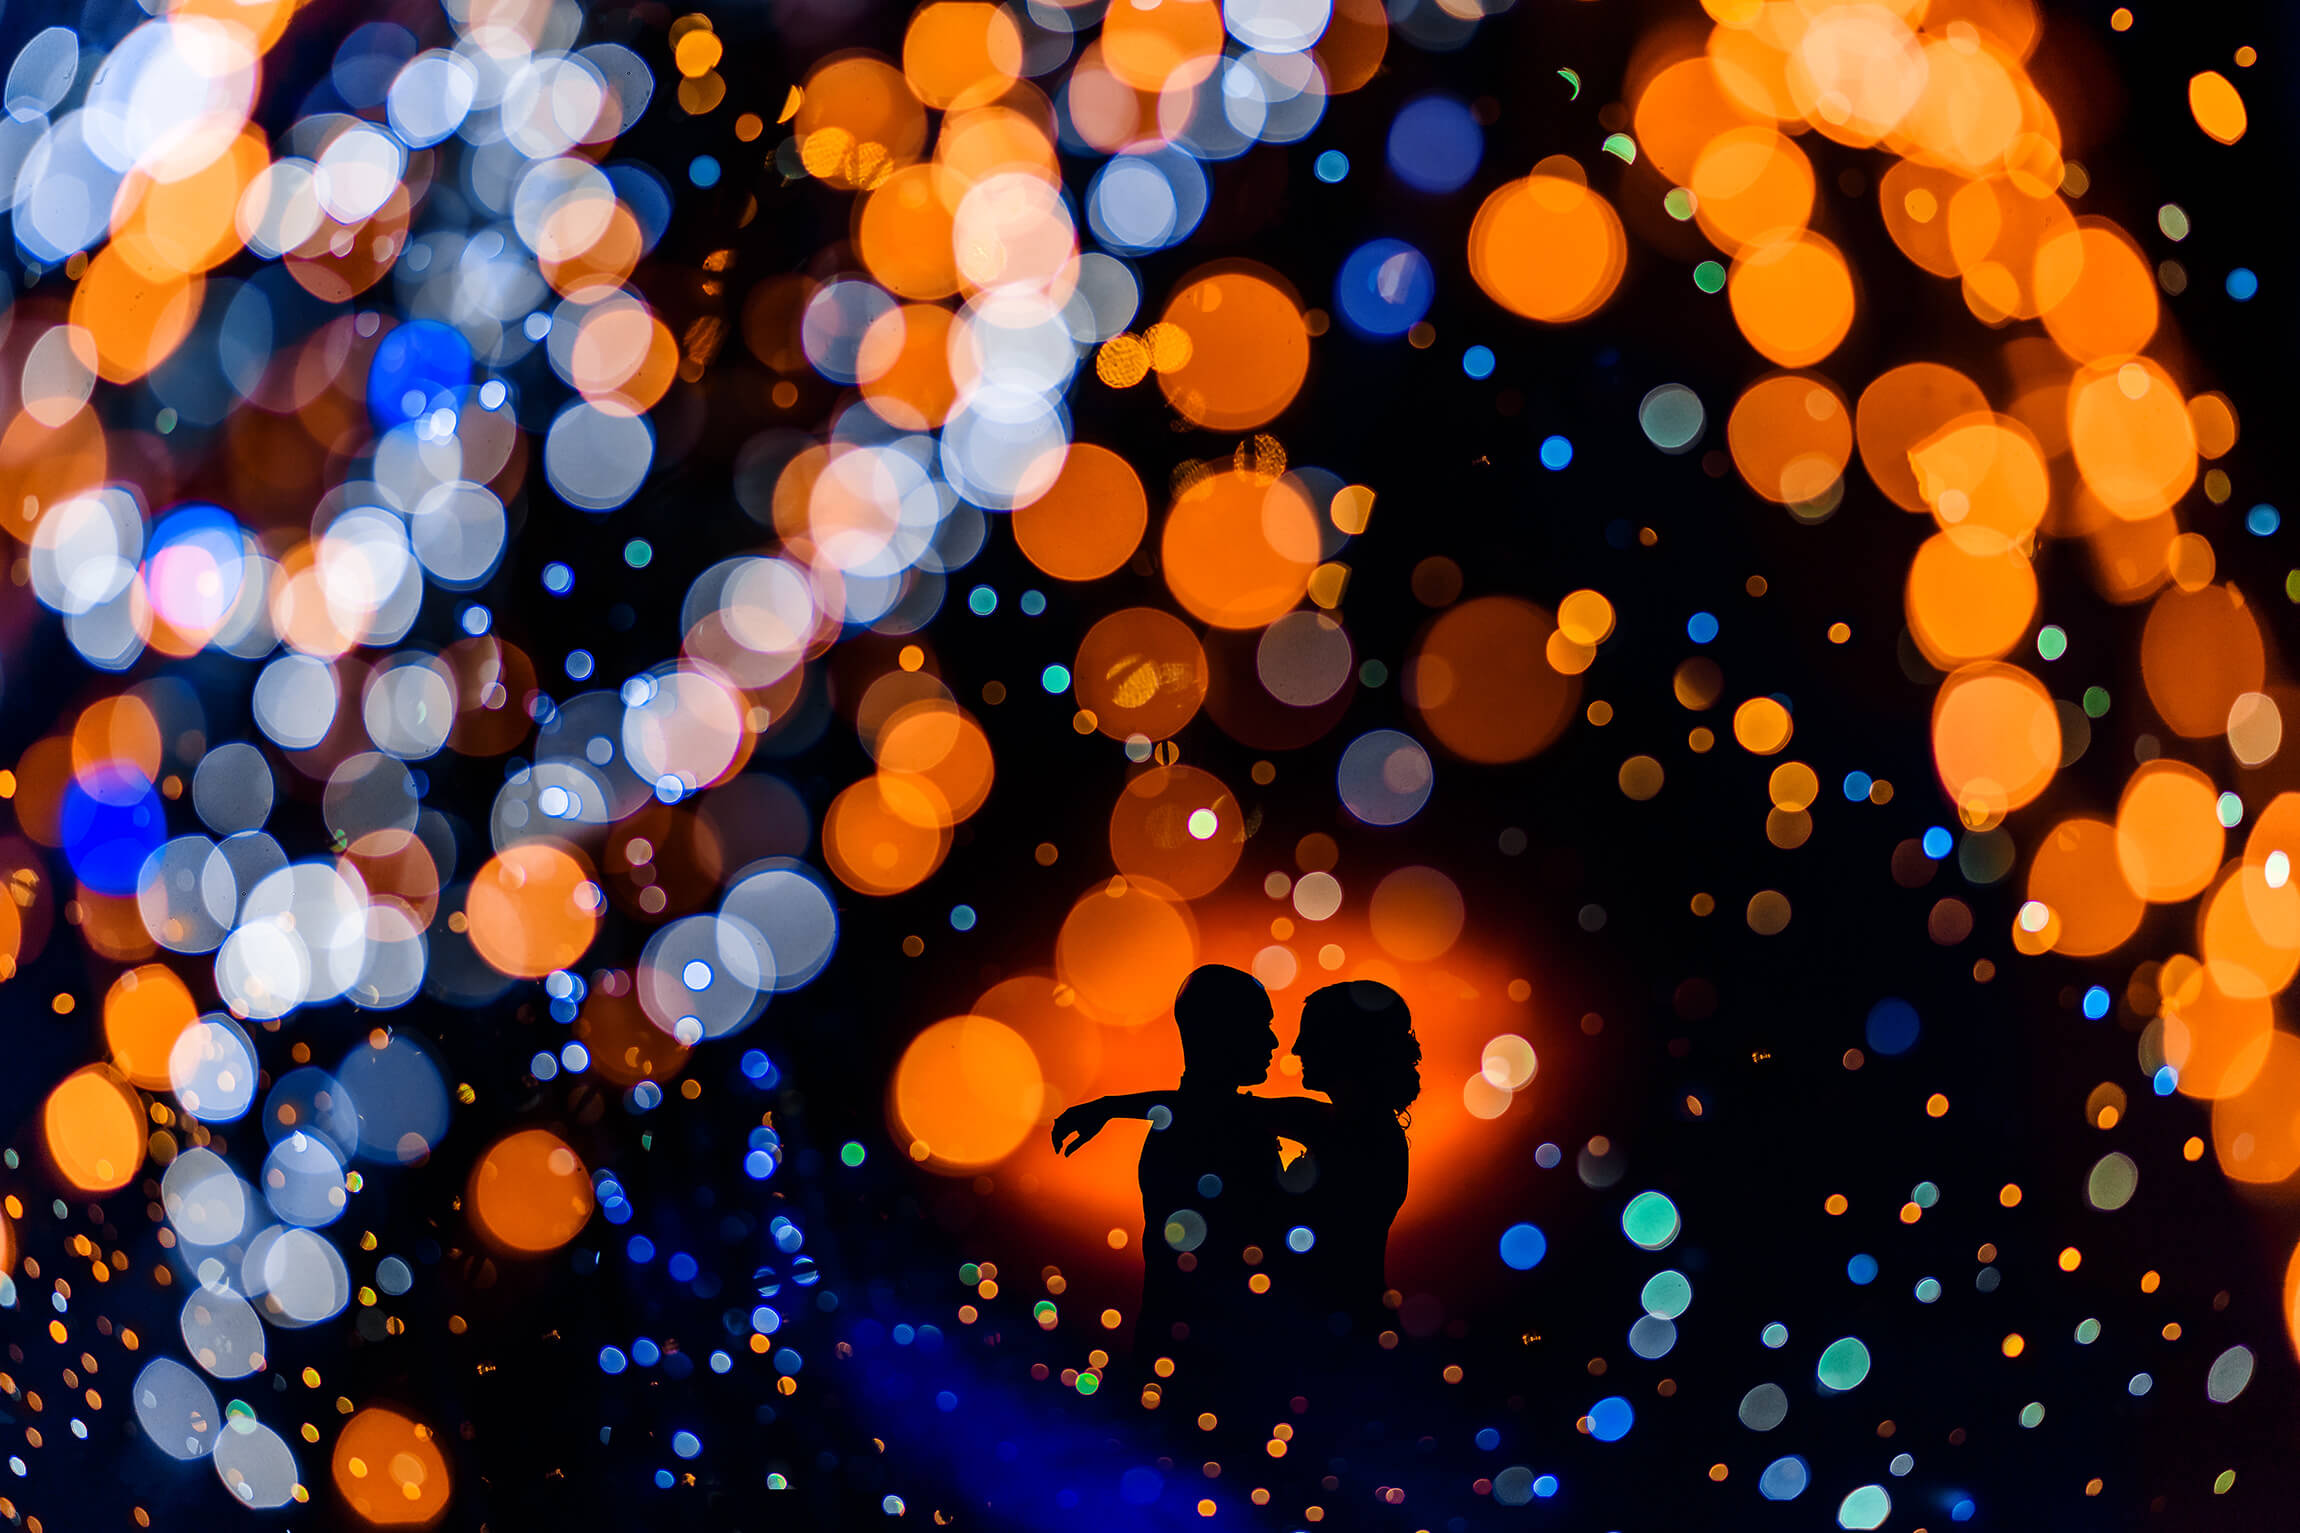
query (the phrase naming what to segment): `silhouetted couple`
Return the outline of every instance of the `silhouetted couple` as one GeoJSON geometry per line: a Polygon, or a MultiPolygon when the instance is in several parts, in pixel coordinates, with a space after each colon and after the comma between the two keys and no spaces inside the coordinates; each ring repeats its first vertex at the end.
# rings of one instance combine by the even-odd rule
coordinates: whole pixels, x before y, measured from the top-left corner
{"type": "Polygon", "coordinates": [[[1295,1048],[1304,1087],[1329,1099],[1245,1095],[1245,1088],[1262,1083],[1278,1048],[1270,1000],[1258,980],[1237,969],[1210,964],[1191,973],[1173,1004],[1184,1051],[1184,1076],[1175,1088],[1100,1099],[1068,1109],[1053,1124],[1056,1149],[1073,1154],[1116,1116],[1151,1120],[1138,1169],[1144,1209],[1144,1291],[1134,1339],[1143,1384],[1186,1417],[1305,1395],[1318,1376],[1345,1377],[1385,1325],[1387,1234],[1408,1190],[1408,1148],[1402,1118],[1419,1093],[1419,1046],[1404,999],[1386,985],[1361,980],[1322,988],[1306,998],[1295,1048]],[[1281,1156],[1281,1138],[1307,1148],[1289,1163],[1281,1156]]]}

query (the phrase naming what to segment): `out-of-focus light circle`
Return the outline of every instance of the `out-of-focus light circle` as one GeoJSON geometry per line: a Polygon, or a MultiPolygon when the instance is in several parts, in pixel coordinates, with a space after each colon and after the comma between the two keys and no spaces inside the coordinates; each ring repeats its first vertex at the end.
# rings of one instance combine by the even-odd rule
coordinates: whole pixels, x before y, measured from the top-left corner
{"type": "Polygon", "coordinates": [[[1309,48],[1319,40],[1331,18],[1333,0],[1223,0],[1224,23],[1231,36],[1247,48],[1273,53],[1295,53],[1309,48]]]}
{"type": "Polygon", "coordinates": [[[1321,612],[1299,611],[1284,615],[1266,629],[1257,647],[1256,666],[1263,687],[1281,702],[1297,707],[1314,707],[1328,701],[1348,683],[1355,657],[1347,634],[1331,616],[1321,612]]]}
{"type": "Polygon", "coordinates": [[[818,372],[833,382],[848,385],[873,381],[893,363],[892,355],[880,356],[880,348],[865,343],[873,324],[898,306],[895,299],[874,283],[852,278],[824,284],[808,301],[800,322],[800,341],[805,354],[818,372]]]}
{"type": "Polygon", "coordinates": [[[507,525],[502,502],[486,487],[458,479],[431,486],[409,517],[409,539],[417,558],[435,583],[454,591],[480,585],[493,573],[506,543],[507,525]]]}
{"type": "Polygon", "coordinates": [[[1467,184],[1477,171],[1483,148],[1483,131],[1468,107],[1450,96],[1429,93],[1407,103],[1393,120],[1385,147],[1390,168],[1400,179],[1418,190],[1435,194],[1450,193],[1467,184]]]}
{"type": "Polygon", "coordinates": [[[1639,1248],[1650,1251],[1663,1250],[1676,1239],[1681,1227],[1679,1214],[1673,1202],[1663,1194],[1656,1191],[1647,1191],[1634,1196],[1624,1209],[1621,1222],[1624,1233],[1639,1248]]]}
{"type": "Polygon", "coordinates": [[[80,54],[79,36],[68,26],[50,26],[35,35],[21,48],[7,74],[3,110],[18,121],[30,122],[47,114],[63,101],[77,77],[80,54]]]}
{"type": "Polygon", "coordinates": [[[125,594],[134,578],[145,547],[146,530],[135,498],[119,490],[103,490],[69,498],[43,512],[33,533],[28,569],[34,594],[50,609],[69,616],[91,613],[125,594]]]}
{"type": "Polygon", "coordinates": [[[1639,407],[1639,425],[1650,442],[1664,452],[1675,454],[1687,451],[1698,444],[1705,426],[1705,410],[1697,394],[1685,385],[1669,383],[1656,387],[1645,396],[1639,407]]]}
{"type": "Polygon", "coordinates": [[[1207,209],[1209,190],[1205,173],[1194,158],[1170,147],[1130,150],[1109,159],[1090,185],[1087,197],[1088,226],[1105,246],[1121,255],[1140,255],[1179,244],[1195,230],[1207,209]]]}
{"type": "Polygon", "coordinates": [[[449,1101],[444,1078],[428,1050],[407,1032],[395,1032],[354,1045],[334,1072],[356,1107],[356,1151],[362,1159],[389,1164],[414,1164],[424,1159],[442,1141],[448,1125],[449,1101]]]}
{"type": "Polygon", "coordinates": [[[970,393],[945,423],[939,450],[940,467],[952,487],[979,506],[1006,511],[1027,505],[1046,494],[1056,481],[1070,440],[1066,411],[1059,400],[1035,387],[993,384],[970,393]]]}
{"type": "Polygon", "coordinates": [[[261,1175],[265,1197],[275,1216],[290,1224],[306,1227],[323,1226],[342,1216],[349,1196],[342,1162],[328,1145],[314,1136],[295,1131],[280,1140],[268,1154],[261,1175]]]}
{"type": "Polygon", "coordinates": [[[213,1392],[196,1373],[170,1358],[153,1358],[139,1374],[131,1390],[138,1425],[161,1451],[182,1463],[206,1457],[213,1446],[221,1420],[213,1392]]]}
{"type": "Polygon", "coordinates": [[[337,679],[327,662],[311,655],[289,653],[272,660],[258,676],[251,699],[255,721],[272,740],[289,749],[309,749],[326,737],[334,721],[338,700],[337,679]]]}
{"type": "Polygon", "coordinates": [[[656,1025],[685,1045],[725,1036],[755,1021],[774,985],[775,961],[764,937],[746,921],[699,914],[658,929],[648,943],[641,962],[638,989],[642,1005],[656,1025]]]}
{"type": "Polygon", "coordinates": [[[207,504],[179,506],[155,526],[147,543],[144,565],[145,590],[157,617],[197,637],[214,633],[222,624],[238,599],[246,566],[244,535],[235,519],[219,507],[207,504]]]}
{"type": "Polygon", "coordinates": [[[579,1234],[597,1205],[585,1167],[571,1148],[548,1130],[531,1128],[512,1132],[483,1152],[473,1169],[467,1203],[475,1222],[498,1246],[518,1256],[555,1251],[579,1234]]]}
{"type": "Polygon", "coordinates": [[[356,1148],[359,1122],[356,1103],[335,1076],[314,1065],[290,1071],[274,1083],[265,1100],[262,1124],[268,1142],[276,1144],[294,1133],[304,1133],[322,1140],[341,1160],[356,1148]]]}
{"type": "Polygon", "coordinates": [[[1500,1242],[1500,1253],[1504,1264],[1515,1270],[1526,1271],[1540,1264],[1546,1254],[1548,1244],[1545,1234],[1536,1226],[1529,1223],[1518,1223],[1505,1231],[1500,1242]]]}
{"type": "Polygon", "coordinates": [[[1627,1343],[1631,1351],[1641,1358],[1654,1360],[1664,1356],[1673,1349],[1677,1339],[1677,1328],[1673,1321],[1648,1314],[1633,1322],[1628,1335],[1627,1343]]]}
{"type": "Polygon", "coordinates": [[[1674,1320],[1682,1316],[1690,1306],[1693,1294],[1692,1284],[1684,1274],[1672,1269],[1655,1274],[1643,1287],[1640,1294],[1640,1303],[1648,1315],[1667,1320],[1674,1320]]]}
{"type": "MultiPolygon", "coordinates": [[[[1005,1158],[1034,1131],[1045,1084],[1036,1054],[1024,1036],[994,1019],[968,1015],[936,1022],[911,1041],[896,1069],[891,1104],[895,1126],[916,1157],[938,1170],[965,1173],[1005,1158]]],[[[1180,1250],[1196,1243],[1183,1212],[1165,1224],[1166,1239],[1180,1250]],[[1177,1221],[1185,1225],[1182,1237],[1175,1236],[1177,1221]]]]}
{"type": "Polygon", "coordinates": [[[1535,1049],[1523,1038],[1514,1034],[1501,1034],[1490,1040],[1482,1051],[1480,1072],[1489,1083],[1512,1092],[1521,1090],[1532,1081],[1539,1067],[1535,1049]]]}
{"type": "Polygon", "coordinates": [[[205,1123],[231,1122],[245,1113],[253,1102],[258,1076],[253,1048],[236,1023],[219,1014],[204,1018],[178,1035],[170,1053],[171,1086],[183,1110],[205,1123]]]}
{"type": "Polygon", "coordinates": [[[638,489],[652,465],[655,443],[653,429],[644,416],[607,411],[583,399],[569,404],[552,423],[544,443],[544,468],[552,488],[570,504],[587,511],[609,511],[627,502],[638,489]]]}
{"type": "Polygon", "coordinates": [[[1762,1471],[1759,1478],[1759,1493],[1766,1499],[1776,1501],[1790,1501],[1803,1493],[1809,1484],[1810,1473],[1806,1463],[1800,1456],[1790,1455],[1775,1460],[1762,1471]]]}
{"type": "Polygon", "coordinates": [[[1363,335],[1385,338],[1404,334],[1423,318],[1435,297],[1435,275],[1429,261],[1418,249],[1402,241],[1388,238],[1370,241],[1347,256],[1335,281],[1335,306],[1347,323],[1363,335]]]}
{"type": "Polygon", "coordinates": [[[1847,1494],[1841,1503],[1838,1514],[1839,1526],[1849,1530],[1872,1530],[1882,1527],[1890,1514],[1892,1504],[1888,1492],[1880,1485],[1873,1484],[1860,1487],[1847,1494]]]}
{"type": "Polygon", "coordinates": [[[1574,449],[1570,440],[1562,435],[1552,435],[1543,439],[1539,449],[1539,457],[1543,467],[1553,472],[1560,472],[1570,465],[1574,456],[1574,449]]]}
{"type": "Polygon", "coordinates": [[[325,212],[338,223],[355,227],[375,215],[398,189],[406,163],[406,151],[390,134],[361,122],[335,135],[314,162],[312,189],[325,212]]]}
{"type": "Polygon", "coordinates": [[[194,1148],[179,1155],[162,1176],[162,1207],[178,1241],[187,1246],[220,1247],[239,1240],[247,1234],[250,1196],[245,1184],[222,1158],[208,1149],[194,1148]]]}
{"type": "Polygon", "coordinates": [[[262,1368],[266,1354],[263,1326],[247,1300],[234,1293],[214,1288],[200,1288],[187,1297],[178,1320],[187,1351],[195,1363],[214,1378],[242,1379],[262,1368]]]}
{"type": "Polygon", "coordinates": [[[236,889],[228,865],[208,837],[194,835],[173,839],[148,858],[139,875],[138,908],[146,929],[157,943],[172,951],[189,953],[210,952],[224,940],[237,907],[236,889]]]}
{"type": "Polygon", "coordinates": [[[1380,827],[1401,824],[1417,815],[1427,802],[1434,787],[1434,769],[1426,750],[1413,737],[1394,730],[1376,730],[1359,737],[1344,750],[1337,772],[1337,789],[1343,805],[1362,822],[1380,827]]]}
{"type": "Polygon", "coordinates": [[[441,410],[460,413],[474,358],[469,344],[455,328],[435,320],[416,320],[393,329],[378,345],[369,369],[367,405],[379,431],[430,416],[441,410]]]}
{"type": "Polygon", "coordinates": [[[1590,1435],[1600,1441],[1611,1442],[1620,1440],[1632,1429],[1635,1417],[1633,1407],[1624,1397],[1614,1396],[1597,1401],[1587,1413],[1590,1435]]]}
{"type": "Polygon", "coordinates": [[[13,226],[19,243],[37,261],[59,264],[69,255],[94,243],[105,231],[125,167],[109,164],[91,141],[91,113],[81,109],[47,128],[23,159],[14,182],[13,226]]]}
{"type": "Polygon", "coordinates": [[[293,1329],[319,1324],[339,1315],[350,1300],[349,1274],[333,1242],[307,1229],[273,1226],[252,1240],[240,1271],[242,1287],[249,1295],[261,1299],[265,1318],[274,1326],[293,1329]]]}
{"type": "Polygon", "coordinates": [[[1871,1367],[1871,1356],[1867,1347],[1858,1338],[1846,1337],[1834,1342],[1822,1353],[1816,1368],[1818,1380],[1829,1389],[1842,1392],[1853,1389],[1867,1377],[1871,1367]]]}
{"type": "Polygon", "coordinates": [[[293,1452],[278,1433],[247,1416],[235,1416],[215,1441],[210,1457],[221,1481],[239,1503],[251,1509],[270,1510],[292,1502],[301,1483],[293,1452]]]}
{"type": "Polygon", "coordinates": [[[423,149],[454,135],[475,103],[479,86],[479,70],[460,54],[432,49],[409,60],[392,82],[385,101],[390,126],[412,148],[423,149]]]}
{"type": "Polygon", "coordinates": [[[80,880],[98,893],[115,896],[135,894],[146,862],[161,847],[166,817],[156,790],[135,766],[106,762],[74,776],[66,786],[59,829],[67,856],[80,880]]]}
{"type": "Polygon", "coordinates": [[[1882,1055],[1896,1055],[1904,1053],[1916,1043],[1920,1029],[1919,1016],[1914,1007],[1896,998],[1887,998],[1876,1003],[1869,1012],[1865,1026],[1865,1035],[1869,1048],[1882,1055]]]}
{"type": "Polygon", "coordinates": [[[1789,1410],[1787,1394],[1779,1385],[1769,1382],[1752,1387],[1744,1396],[1738,1408],[1738,1420],[1751,1431],[1763,1432],[1775,1429],[1785,1420],[1789,1410]]]}

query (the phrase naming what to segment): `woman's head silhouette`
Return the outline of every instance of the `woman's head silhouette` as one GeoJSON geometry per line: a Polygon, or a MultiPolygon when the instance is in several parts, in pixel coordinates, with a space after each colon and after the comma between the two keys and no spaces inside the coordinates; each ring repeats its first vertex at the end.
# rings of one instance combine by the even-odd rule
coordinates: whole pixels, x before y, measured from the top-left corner
{"type": "Polygon", "coordinates": [[[1372,1106],[1403,1119],[1419,1092],[1421,1050],[1406,1001],[1386,984],[1360,980],[1324,987],[1305,999],[1295,1052],[1302,1062],[1304,1087],[1326,1093],[1340,1107],[1372,1106]]]}

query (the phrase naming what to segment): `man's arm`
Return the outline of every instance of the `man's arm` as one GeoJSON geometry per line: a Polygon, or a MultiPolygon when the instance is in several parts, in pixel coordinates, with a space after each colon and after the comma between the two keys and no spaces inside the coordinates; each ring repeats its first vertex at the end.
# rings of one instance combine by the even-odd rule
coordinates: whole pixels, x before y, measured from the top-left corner
{"type": "Polygon", "coordinates": [[[1059,1155],[1068,1156],[1092,1140],[1112,1118],[1149,1118],[1163,1126],[1163,1121],[1171,1121],[1172,1090],[1161,1090],[1103,1097],[1068,1108],[1058,1116],[1052,1125],[1052,1142],[1059,1155]],[[1075,1143],[1065,1143],[1075,1135],[1075,1143]]]}

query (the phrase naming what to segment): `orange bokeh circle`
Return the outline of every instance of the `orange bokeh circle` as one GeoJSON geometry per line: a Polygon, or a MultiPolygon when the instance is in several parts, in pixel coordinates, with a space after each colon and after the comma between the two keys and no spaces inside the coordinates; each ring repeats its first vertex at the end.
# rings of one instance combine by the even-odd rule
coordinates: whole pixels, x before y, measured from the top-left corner
{"type": "Polygon", "coordinates": [[[1912,450],[1954,419],[1989,410],[1986,396],[1965,374],[1938,364],[1920,362],[1903,365],[1881,374],[1862,392],[1856,410],[1856,437],[1862,462],[1876,486],[1903,509],[1915,512],[1928,509],[1909,458],[1912,450]]]}
{"type": "Polygon", "coordinates": [[[146,1147],[145,1116],[141,1099],[117,1072],[104,1065],[89,1065],[66,1076],[50,1093],[43,1108],[43,1129],[47,1147],[58,1172],[80,1192],[106,1194],[128,1184],[142,1165],[146,1147]]]}
{"type": "Polygon", "coordinates": [[[2125,882],[2118,863],[2115,827],[2104,820],[2078,817],[2065,820],[2048,832],[2033,854],[2026,896],[2045,905],[2058,922],[2053,949],[2074,957],[2093,957],[2112,951],[2134,934],[2144,912],[2144,904],[2125,882]]]}
{"type": "Polygon", "coordinates": [[[971,818],[987,798],[996,772],[990,743],[978,721],[952,703],[929,699],[907,704],[889,715],[876,734],[873,750],[882,774],[922,780],[934,790],[930,796],[889,792],[886,803],[897,815],[938,827],[971,818]]]}
{"type": "Polygon", "coordinates": [[[467,1197],[474,1223],[495,1245],[513,1254],[542,1254],[562,1247],[579,1234],[593,1212],[594,1200],[586,1166],[562,1138],[547,1129],[533,1128],[512,1132],[494,1143],[478,1158],[471,1175],[467,1197]]]}
{"type": "Polygon", "coordinates": [[[1030,561],[1049,576],[1069,581],[1091,581],[1118,570],[1134,554],[1148,525],[1148,501],[1139,477],[1121,456],[1093,443],[1079,442],[1069,448],[1060,473],[1044,496],[1012,512],[1011,523],[1018,546],[1030,561]]]}
{"type": "MultiPolygon", "coordinates": [[[[1249,429],[1270,421],[1292,403],[1308,375],[1309,335],[1297,300],[1276,275],[1261,267],[1227,266],[1203,270],[1185,281],[1169,303],[1162,320],[1186,340],[1186,359],[1159,372],[1159,384],[1174,408],[1193,423],[1224,432],[1249,429]]],[[[1137,13],[1124,5],[1113,12],[1137,13]]]]}
{"type": "Polygon", "coordinates": [[[1198,935],[1186,909],[1143,881],[1119,877],[1087,893],[1073,908],[1056,939],[1057,977],[1072,989],[1082,1011],[1100,1021],[1126,1027],[1137,1027],[1167,1012],[1181,984],[1198,960],[1198,935]]]}
{"type": "Polygon", "coordinates": [[[605,902],[584,861],[569,847],[550,841],[529,841],[506,848],[482,867],[470,886],[465,905],[470,941],[483,959],[502,972],[520,978],[538,978],[577,963],[596,935],[605,902]]]}
{"type": "Polygon", "coordinates": [[[164,965],[150,964],[122,973],[106,994],[103,1014],[106,1039],[115,1067],[134,1085],[154,1089],[168,1088],[172,1081],[170,1056],[179,1035],[197,1019],[197,1007],[185,983],[164,965]]]}
{"type": "Polygon", "coordinates": [[[1791,372],[1762,379],[1743,392],[1727,421],[1728,446],[1738,472],[1753,491],[1771,501],[1792,505],[1820,500],[1838,482],[1853,453],[1854,421],[1841,396],[1827,380],[1791,372]]]}
{"type": "Polygon", "coordinates": [[[1181,898],[1196,899],[1218,888],[1239,862],[1245,838],[1243,816],[1235,797],[1213,774],[1187,765],[1151,767],[1130,779],[1113,809],[1108,830],[1113,859],[1123,875],[1157,883],[1181,898]]]}
{"type": "Polygon", "coordinates": [[[1747,246],[1732,266],[1727,289],[1730,309],[1745,338],[1760,353],[1783,367],[1807,367],[1818,363],[1834,352],[1850,330],[1857,307],[1850,269],[1833,243],[1810,231],[1776,236],[1747,246]]]}
{"type": "Polygon", "coordinates": [[[344,1424],[332,1454],[333,1481],[354,1514],[373,1526],[422,1527],[434,1524],[445,1510],[452,1490],[449,1470],[431,1427],[386,1407],[372,1406],[359,1411],[344,1424]]]}
{"type": "Polygon", "coordinates": [[[1505,184],[1488,196],[1474,219],[1468,242],[1471,275],[1490,298],[1516,314],[1544,323],[1566,324],[1593,315],[1616,291],[1626,268],[1627,244],[1620,218],[1606,199],[1580,182],[1558,175],[1538,174],[1505,184]]]}
{"type": "Polygon", "coordinates": [[[2061,729],[2052,698],[2040,682],[2021,668],[1999,662],[1982,662],[1960,668],[1943,682],[1935,699],[1932,726],[1936,771],[1945,790],[1963,813],[1984,818],[2000,816],[2033,800],[2048,784],[2061,763],[2061,729]]]}
{"type": "Polygon", "coordinates": [[[1320,547],[1318,519],[1295,480],[1234,469],[1204,476],[1175,498],[1162,535],[1162,568],[1176,601],[1202,621],[1219,628],[1263,628],[1300,604],[1317,564],[1320,547]]]}
{"type": "Polygon", "coordinates": [[[1101,733],[1122,741],[1138,735],[1158,741],[1176,733],[1196,715],[1206,696],[1210,674],[1204,649],[1187,625],[1170,614],[1152,608],[1128,608],[1097,621],[1080,643],[1073,670],[1076,697],[1101,733]]]}
{"type": "Polygon", "coordinates": [[[1579,695],[1579,677],[1559,674],[1546,657],[1555,623],[1545,610],[1512,596],[1479,597],[1452,607],[1433,622],[1418,644],[1409,674],[1411,702],[1433,735],[1447,748],[1470,761],[1497,763],[1524,760],[1550,744],[1569,722],[1579,695]]]}
{"type": "Polygon", "coordinates": [[[2180,902],[2204,891],[2219,868],[2226,836],[2217,814],[2218,790],[2211,778],[2193,766],[2160,758],[2143,764],[2132,774],[2119,801],[2116,822],[2118,860],[2126,881],[2139,896],[2152,903],[2180,902]]]}
{"type": "Polygon", "coordinates": [[[932,874],[940,865],[950,846],[950,806],[937,787],[922,774],[880,772],[851,784],[834,799],[823,820],[822,843],[826,863],[841,882],[861,893],[885,896],[907,891],[932,874]]]}
{"type": "Polygon", "coordinates": [[[1002,1159],[1019,1147],[1040,1122],[1045,1082],[1030,1043],[1011,1027],[990,1018],[967,1015],[933,1023],[910,1042],[896,1068],[891,1089],[891,1114],[914,1159],[946,1173],[967,1173],[1002,1159]]]}

